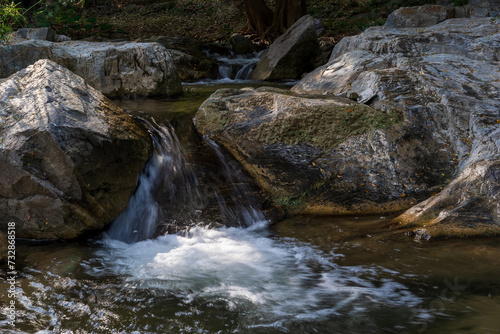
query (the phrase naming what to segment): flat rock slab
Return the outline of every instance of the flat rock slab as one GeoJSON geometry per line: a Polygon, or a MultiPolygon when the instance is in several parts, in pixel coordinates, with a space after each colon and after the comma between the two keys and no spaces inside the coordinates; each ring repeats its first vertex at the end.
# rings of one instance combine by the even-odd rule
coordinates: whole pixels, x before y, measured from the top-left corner
{"type": "Polygon", "coordinates": [[[30,39],[7,45],[0,46],[0,78],[5,78],[19,71],[41,59],[49,59],[67,68],[84,79],[92,87],[109,97],[132,96],[178,95],[182,93],[181,82],[169,53],[162,45],[155,43],[137,43],[123,42],[119,43],[103,42],[70,41],[57,43],[45,40],[38,40],[30,39]]]}
{"type": "Polygon", "coordinates": [[[345,38],[334,48],[329,63],[310,73],[291,90],[296,93],[303,94],[350,96],[377,109],[400,108],[411,126],[425,128],[428,139],[440,145],[442,154],[451,154],[456,165],[455,176],[445,188],[434,196],[410,209],[394,222],[415,229],[417,237],[461,237],[495,235],[500,235],[500,211],[499,206],[500,176],[498,169],[500,154],[500,88],[500,22],[493,18],[476,19],[451,19],[427,28],[400,28],[374,27],[357,36],[345,38]]]}
{"type": "Polygon", "coordinates": [[[131,195],[135,189],[139,174],[152,152],[149,135],[138,123],[99,92],[87,84],[84,80],[65,68],[49,60],[41,60],[8,78],[0,83],[0,178],[0,227],[5,231],[8,222],[16,222],[16,236],[22,238],[45,239],[65,239],[74,238],[86,232],[101,229],[119,215],[125,208],[131,195]]]}

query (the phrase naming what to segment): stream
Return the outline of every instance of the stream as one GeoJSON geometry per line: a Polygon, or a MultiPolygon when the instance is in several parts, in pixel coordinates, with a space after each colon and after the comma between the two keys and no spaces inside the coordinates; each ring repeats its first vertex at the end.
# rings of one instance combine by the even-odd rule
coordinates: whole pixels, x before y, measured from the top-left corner
{"type": "MultiPolygon", "coordinates": [[[[216,83],[184,85],[184,96],[173,98],[115,101],[119,106],[133,114],[149,118],[156,150],[126,211],[103,234],[64,242],[18,241],[17,248],[17,320],[15,330],[8,324],[6,306],[0,311],[0,332],[5,333],[500,333],[500,245],[497,239],[418,242],[386,228],[391,217],[332,217],[296,216],[271,225],[251,197],[235,166],[216,145],[199,137],[192,127],[192,118],[198,106],[217,88],[244,86],[216,83]],[[200,148],[207,154],[227,185],[212,184],[210,194],[200,188],[200,174],[197,164],[200,148]],[[199,208],[207,201],[218,202],[220,222],[231,221],[231,228],[206,223],[199,208]],[[217,195],[221,192],[229,193],[235,201],[228,203],[217,195]],[[179,233],[164,233],[179,222],[182,227],[179,233]]],[[[3,306],[10,302],[3,289],[0,299],[3,306]]],[[[0,275],[7,276],[2,268],[0,275]]]]}

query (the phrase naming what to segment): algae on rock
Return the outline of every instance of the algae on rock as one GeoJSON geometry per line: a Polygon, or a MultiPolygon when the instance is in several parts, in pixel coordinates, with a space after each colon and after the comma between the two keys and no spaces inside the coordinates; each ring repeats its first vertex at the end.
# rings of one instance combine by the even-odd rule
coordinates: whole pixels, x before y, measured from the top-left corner
{"type": "Polygon", "coordinates": [[[428,145],[417,132],[413,135],[405,135],[409,125],[403,113],[397,108],[377,110],[345,98],[307,97],[271,88],[220,89],[202,104],[195,118],[195,125],[198,130],[223,146],[240,161],[261,188],[267,192],[275,205],[283,207],[290,214],[305,212],[328,214],[349,214],[393,212],[405,208],[412,199],[421,198],[445,183],[443,173],[449,178],[450,164],[445,162],[452,157],[439,154],[437,145],[428,145]],[[428,159],[431,168],[423,167],[423,159],[428,159]],[[409,161],[400,168],[403,161],[409,161]],[[415,156],[421,157],[412,161],[415,156]]]}

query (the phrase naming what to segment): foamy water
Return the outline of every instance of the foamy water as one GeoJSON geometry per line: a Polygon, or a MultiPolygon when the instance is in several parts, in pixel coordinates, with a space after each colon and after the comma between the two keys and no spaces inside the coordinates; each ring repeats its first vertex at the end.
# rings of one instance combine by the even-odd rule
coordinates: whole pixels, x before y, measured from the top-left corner
{"type": "Polygon", "coordinates": [[[187,235],[169,235],[132,244],[106,238],[102,241],[105,247],[95,255],[102,259],[102,267],[88,267],[88,273],[96,276],[109,275],[122,277],[127,284],[142,289],[160,289],[174,295],[187,303],[202,300],[209,303],[222,303],[231,311],[244,310],[250,317],[260,320],[253,325],[270,325],[289,320],[319,320],[342,314],[360,315],[378,308],[415,307],[421,300],[409,292],[405,286],[388,279],[378,280],[376,269],[359,267],[344,267],[334,264],[334,257],[326,256],[310,246],[300,244],[292,240],[275,240],[268,235],[265,221],[248,228],[209,229],[201,227],[192,228],[187,235]]]}

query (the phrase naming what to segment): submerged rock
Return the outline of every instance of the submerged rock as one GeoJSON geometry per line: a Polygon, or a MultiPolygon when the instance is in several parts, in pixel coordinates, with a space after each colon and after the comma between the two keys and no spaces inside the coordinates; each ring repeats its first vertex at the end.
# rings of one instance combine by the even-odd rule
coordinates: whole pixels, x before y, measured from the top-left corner
{"type": "Polygon", "coordinates": [[[284,208],[288,214],[306,213],[323,214],[377,214],[397,211],[409,206],[412,201],[424,198],[444,185],[454,169],[451,152],[442,151],[442,143],[435,142],[425,126],[416,126],[397,108],[377,110],[344,98],[313,98],[294,96],[288,92],[270,88],[254,89],[247,88],[242,90],[231,89],[219,90],[203,103],[195,117],[195,125],[198,130],[226,148],[244,166],[260,187],[267,191],[273,204],[284,208]]]}
{"type": "Polygon", "coordinates": [[[268,51],[258,62],[252,74],[252,80],[270,80],[293,79],[299,78],[303,73],[313,69],[314,58],[320,54],[320,50],[316,32],[316,24],[314,18],[308,15],[301,18],[296,22],[282,35],[271,45],[268,51]]]}
{"type": "Polygon", "coordinates": [[[4,60],[0,64],[0,78],[4,78],[32,64],[41,59],[49,59],[65,67],[85,79],[87,83],[109,97],[115,97],[124,95],[143,96],[166,95],[177,95],[182,93],[181,83],[170,54],[164,47],[156,43],[106,42],[69,41],[57,43],[45,40],[30,39],[18,41],[11,44],[0,46],[0,59],[4,60]]]}
{"type": "MultiPolygon", "coordinates": [[[[296,93],[309,94],[356,96],[358,102],[366,103],[378,110],[397,108],[403,111],[407,130],[399,133],[403,136],[419,137],[438,149],[438,154],[449,159],[447,163],[454,163],[456,168],[443,173],[443,181],[452,174],[451,182],[433,197],[413,207],[394,221],[404,226],[411,227],[420,231],[417,235],[448,237],[500,235],[500,212],[499,208],[500,176],[498,169],[500,158],[500,88],[498,67],[500,58],[500,26],[494,18],[478,19],[451,19],[432,27],[398,29],[383,27],[374,27],[357,36],[345,38],[334,48],[329,63],[313,71],[291,90],[296,93]],[[422,129],[418,135],[413,129],[422,129]]],[[[422,161],[423,168],[435,168],[430,161],[422,161]]],[[[412,160],[422,157],[416,154],[412,160]]]]}
{"type": "Polygon", "coordinates": [[[41,60],[8,78],[0,83],[0,191],[0,227],[5,228],[8,222],[16,222],[16,237],[38,239],[55,238],[66,239],[76,237],[87,231],[101,229],[122,212],[135,188],[139,174],[151,153],[151,143],[147,132],[129,116],[77,75],[49,60],[41,60]]]}

